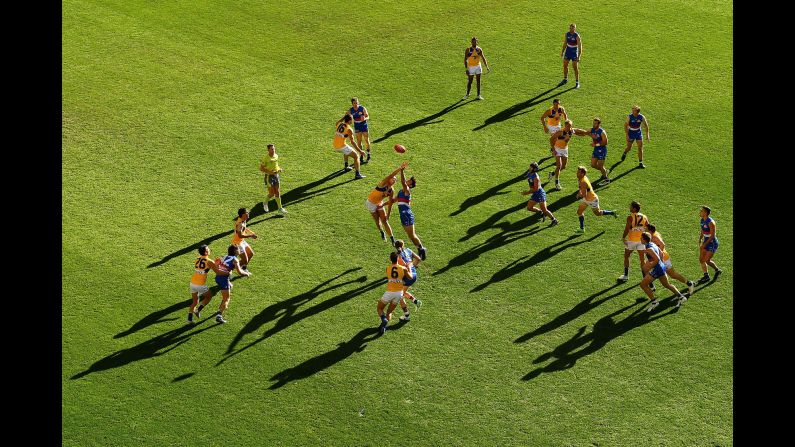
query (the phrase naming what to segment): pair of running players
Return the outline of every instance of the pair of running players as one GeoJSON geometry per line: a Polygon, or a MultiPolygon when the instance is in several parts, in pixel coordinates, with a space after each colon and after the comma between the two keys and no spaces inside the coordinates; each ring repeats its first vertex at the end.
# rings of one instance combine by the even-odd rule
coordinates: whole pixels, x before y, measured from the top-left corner
{"type": "Polygon", "coordinates": [[[405,245],[402,240],[397,240],[394,245],[396,250],[390,253],[390,264],[386,267],[387,289],[377,303],[377,313],[381,321],[379,328],[379,334],[383,335],[387,329],[387,325],[391,320],[393,311],[399,303],[404,313],[400,318],[401,321],[410,321],[410,313],[405,299],[407,298],[414,303],[418,310],[422,305],[422,301],[414,297],[408,290],[418,279],[416,267],[421,263],[421,258],[405,245]]]}
{"type": "Polygon", "coordinates": [[[211,269],[216,273],[215,280],[222,294],[222,300],[215,318],[218,323],[226,323],[224,315],[231,299],[232,284],[229,278],[230,272],[234,270],[242,276],[251,276],[250,272],[242,269],[239,259],[239,247],[235,245],[230,245],[224,258],[211,259],[210,247],[203,245],[198,248],[198,256],[194,263],[194,271],[190,283],[190,291],[192,300],[188,315],[188,324],[194,324],[194,314],[197,320],[201,317],[201,310],[212,300],[212,294],[206,283],[208,273],[211,269]],[[198,302],[201,295],[202,301],[198,302]]]}

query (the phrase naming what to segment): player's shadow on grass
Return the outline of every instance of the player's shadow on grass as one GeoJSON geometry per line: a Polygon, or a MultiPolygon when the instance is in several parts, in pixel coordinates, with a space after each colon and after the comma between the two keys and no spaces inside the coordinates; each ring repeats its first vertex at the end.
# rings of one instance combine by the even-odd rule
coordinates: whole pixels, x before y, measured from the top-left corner
{"type": "Polygon", "coordinates": [[[501,191],[511,185],[520,181],[526,177],[526,171],[517,176],[507,180],[497,185],[492,187],[480,194],[466,199],[459,205],[459,209],[450,213],[449,216],[455,216],[465,211],[469,208],[486,200],[488,200],[496,196],[509,193],[509,191],[501,191]]]}
{"type": "Polygon", "coordinates": [[[528,333],[517,338],[513,343],[522,343],[535,337],[551,331],[563,326],[585,314],[612,298],[619,296],[636,287],[636,284],[606,296],[594,301],[594,299],[624,284],[625,283],[617,283],[605,289],[589,296],[569,310],[560,315],[551,321],[528,333]]]}
{"type": "Polygon", "coordinates": [[[565,250],[581,244],[593,241],[603,235],[605,232],[604,230],[599,233],[589,238],[574,242],[568,242],[580,236],[578,235],[573,235],[563,240],[541,250],[530,256],[525,256],[516,260],[507,266],[497,272],[487,281],[471,289],[470,293],[478,292],[486,288],[490,285],[507,279],[539,263],[544,261],[565,250]]]}
{"type": "MultiPolygon", "coordinates": [[[[329,190],[350,182],[354,180],[353,177],[345,181],[318,189],[313,189],[333,179],[343,175],[344,171],[340,170],[327,175],[320,179],[288,191],[282,195],[282,200],[285,207],[289,205],[295,205],[299,203],[328,193],[329,190]]],[[[216,234],[186,247],[169,254],[160,260],[149,264],[146,268],[152,268],[163,264],[176,257],[192,252],[196,252],[200,246],[206,244],[208,245],[217,240],[231,235],[233,231],[231,230],[216,234]]],[[[251,220],[264,214],[264,208],[261,202],[257,202],[254,207],[250,209],[248,226],[253,226],[265,220],[279,216],[274,209],[269,217],[255,221],[251,220]]],[[[231,217],[225,215],[221,220],[229,220],[230,229],[233,226],[231,217]]],[[[221,250],[215,250],[215,252],[222,253],[226,253],[226,246],[221,250]]],[[[230,216],[234,215],[235,210],[231,210],[230,216]]],[[[268,196],[263,192],[263,200],[268,196]]]]}
{"type": "Polygon", "coordinates": [[[405,124],[391,130],[379,138],[372,141],[373,144],[383,141],[393,136],[413,129],[418,127],[442,122],[444,120],[433,121],[436,119],[456,109],[472,102],[474,100],[466,101],[461,99],[444,108],[438,112],[410,123],[405,124]]]}
{"type": "Polygon", "coordinates": [[[275,334],[306,318],[310,317],[386,284],[386,279],[379,279],[342,293],[296,313],[297,308],[323,293],[352,283],[363,283],[367,280],[365,276],[320,290],[323,286],[346,273],[358,270],[357,268],[345,272],[330,280],[325,282],[308,292],[301,294],[282,302],[276,303],[266,308],[251,320],[235,337],[228,348],[225,356],[214,366],[219,366],[233,356],[265,340],[275,334]],[[279,318],[274,326],[267,330],[258,338],[239,349],[233,350],[245,335],[256,331],[264,324],[279,318]]]}
{"type": "Polygon", "coordinates": [[[557,94],[542,98],[542,96],[547,95],[562,86],[557,85],[556,86],[546,91],[541,93],[534,97],[522,102],[515,104],[492,116],[486,119],[483,124],[472,129],[474,131],[480,130],[490,125],[507,120],[512,118],[530,112],[528,111],[522,111],[528,108],[559,96],[575,88],[576,87],[571,87],[558,93],[557,94]]]}
{"type": "MultiPolygon", "coordinates": [[[[140,320],[132,325],[130,328],[115,335],[113,338],[121,338],[136,332],[151,325],[163,322],[173,321],[179,319],[179,317],[165,318],[164,317],[172,313],[180,310],[184,310],[186,315],[192,301],[190,298],[188,299],[174,304],[168,307],[154,312],[144,317],[140,320]]],[[[213,297],[217,294],[221,286],[215,285],[210,288],[210,292],[213,297]]],[[[235,281],[241,277],[238,276],[233,276],[230,281],[235,281]]],[[[200,301],[203,299],[201,296],[200,301]]]]}
{"type": "MultiPolygon", "coordinates": [[[[350,340],[339,343],[336,349],[322,354],[307,360],[296,366],[284,370],[271,377],[270,381],[275,382],[268,389],[277,389],[295,380],[304,379],[330,367],[354,354],[362,351],[366,348],[368,343],[378,338],[378,328],[372,327],[362,330],[353,336],[350,340]]],[[[389,326],[386,335],[389,336],[390,332],[398,330],[408,323],[402,320],[397,323],[389,326]]]]}
{"type": "MultiPolygon", "coordinates": [[[[610,183],[599,182],[593,184],[594,190],[601,189],[613,184],[625,176],[633,172],[633,171],[641,169],[638,165],[614,177],[612,177],[610,183]]],[[[612,171],[613,168],[609,169],[612,171]]]]}
{"type": "Polygon", "coordinates": [[[617,322],[613,321],[614,317],[639,304],[647,302],[644,300],[638,301],[602,318],[595,323],[591,332],[585,335],[586,326],[581,327],[574,336],[549,352],[543,354],[532,362],[536,364],[555,358],[552,362],[543,367],[536,368],[525,375],[521,380],[530,380],[537,377],[541,374],[564,370],[574,366],[578,360],[597,351],[613,340],[638,327],[677,312],[678,308],[674,307],[675,299],[666,299],[661,302],[659,307],[652,313],[648,313],[645,306],[641,306],[624,319],[617,322]]]}
{"type": "Polygon", "coordinates": [[[123,366],[136,361],[143,360],[163,355],[178,347],[189,340],[193,336],[221,324],[217,323],[198,329],[199,326],[211,319],[206,317],[195,325],[183,325],[141,343],[133,347],[117,351],[97,361],[86,370],[71,377],[71,380],[79,379],[89,374],[123,366]]]}

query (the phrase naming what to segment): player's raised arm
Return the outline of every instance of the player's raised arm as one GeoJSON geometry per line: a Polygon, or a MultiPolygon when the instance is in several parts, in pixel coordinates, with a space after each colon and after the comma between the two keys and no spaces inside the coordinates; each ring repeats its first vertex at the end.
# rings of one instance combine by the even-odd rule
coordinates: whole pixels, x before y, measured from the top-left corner
{"type": "Polygon", "coordinates": [[[405,176],[404,169],[401,169],[400,172],[401,182],[403,191],[406,196],[410,195],[410,188],[407,183],[405,176]]]}
{"type": "Polygon", "coordinates": [[[409,162],[403,162],[400,166],[400,167],[384,178],[379,184],[380,187],[386,186],[389,182],[390,179],[394,177],[401,171],[407,167],[408,163],[409,162]]]}
{"type": "Polygon", "coordinates": [[[578,128],[572,128],[573,133],[578,136],[590,136],[590,132],[586,130],[578,128]]]}
{"type": "Polygon", "coordinates": [[[563,132],[562,130],[558,130],[553,134],[551,135],[550,140],[550,146],[553,147],[554,147],[555,142],[558,138],[563,132]]]}

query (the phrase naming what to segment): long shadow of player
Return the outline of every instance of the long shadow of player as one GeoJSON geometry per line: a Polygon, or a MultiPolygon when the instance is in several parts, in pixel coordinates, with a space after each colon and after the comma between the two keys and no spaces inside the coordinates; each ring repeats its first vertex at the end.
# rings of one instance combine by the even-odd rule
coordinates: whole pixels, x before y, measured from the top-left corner
{"type": "Polygon", "coordinates": [[[552,350],[539,356],[533,363],[537,364],[554,357],[556,359],[544,367],[540,367],[526,374],[521,380],[530,380],[538,376],[542,373],[550,373],[570,368],[574,366],[578,360],[603,348],[606,344],[633,329],[656,320],[675,313],[674,300],[666,298],[654,314],[646,312],[645,307],[641,306],[627,317],[617,323],[613,321],[613,317],[618,315],[633,307],[646,301],[638,301],[602,318],[595,323],[591,332],[585,335],[586,326],[581,327],[573,337],[552,350]],[[663,311],[670,308],[668,312],[663,311]]]}
{"type": "MultiPolygon", "coordinates": [[[[166,308],[154,312],[144,317],[140,320],[132,325],[130,328],[115,335],[113,338],[118,339],[139,331],[151,325],[163,322],[178,320],[180,317],[164,318],[164,317],[176,311],[183,310],[186,314],[191,302],[190,298],[186,300],[178,302],[166,308]]],[[[210,288],[211,297],[214,297],[220,289],[220,286],[215,285],[210,288]]],[[[235,275],[230,281],[235,281],[241,277],[235,275]]]]}
{"type": "MultiPolygon", "coordinates": [[[[266,331],[257,339],[235,351],[228,350],[226,356],[214,365],[219,366],[233,356],[260,343],[275,334],[300,321],[365,293],[378,288],[386,283],[386,278],[370,282],[357,288],[335,296],[317,304],[298,313],[282,316],[274,326],[266,331]]],[[[360,279],[349,282],[364,282],[360,279]]],[[[362,278],[366,281],[366,276],[362,278]]]]}
{"type": "Polygon", "coordinates": [[[520,181],[526,177],[526,173],[522,173],[495,186],[490,188],[479,195],[467,198],[459,205],[459,209],[450,213],[449,216],[455,216],[465,211],[469,208],[481,202],[492,198],[499,195],[507,194],[510,191],[501,191],[505,188],[515,183],[520,181]]]}
{"type": "Polygon", "coordinates": [[[486,288],[490,285],[507,279],[539,263],[544,261],[565,250],[581,244],[593,241],[603,235],[605,232],[604,230],[590,238],[566,244],[565,243],[579,237],[579,235],[573,235],[563,240],[543,249],[531,256],[526,256],[518,259],[502,269],[498,271],[487,281],[473,288],[470,293],[477,292],[486,288]]]}
{"type": "Polygon", "coordinates": [[[257,315],[252,318],[235,336],[227,349],[226,354],[230,354],[245,335],[255,332],[263,325],[278,318],[287,319],[294,315],[301,306],[308,303],[323,294],[344,286],[357,282],[361,283],[366,281],[366,276],[329,286],[328,285],[334,281],[348,274],[361,270],[361,267],[356,267],[345,271],[319,284],[308,291],[295,296],[286,300],[275,303],[265,308],[257,315]]]}
{"type": "Polygon", "coordinates": [[[444,120],[432,121],[456,109],[474,101],[472,100],[465,102],[461,99],[433,114],[417,120],[413,122],[402,125],[389,131],[381,137],[371,142],[374,144],[383,141],[393,136],[421,126],[442,122],[444,120]]]}
{"type": "MultiPolygon", "coordinates": [[[[294,367],[288,368],[272,376],[269,380],[275,382],[268,389],[277,389],[295,380],[304,379],[330,367],[356,353],[361,352],[367,347],[367,343],[374,340],[379,337],[377,328],[365,328],[353,336],[350,340],[339,343],[336,349],[322,354],[307,360],[294,367]]],[[[406,321],[401,321],[389,327],[387,333],[398,330],[406,324],[406,321]]]]}
{"type": "MultiPolygon", "coordinates": [[[[328,175],[320,179],[288,191],[282,195],[282,200],[285,205],[293,205],[328,193],[328,190],[332,189],[353,181],[353,178],[320,189],[312,190],[316,187],[344,174],[343,170],[339,170],[328,175]]],[[[230,230],[221,232],[178,250],[167,255],[160,260],[149,264],[146,268],[151,268],[159,266],[167,262],[172,259],[197,250],[202,245],[208,245],[217,240],[231,235],[233,231],[230,230]]],[[[253,219],[264,214],[264,209],[261,202],[257,202],[250,210],[249,217],[250,221],[248,226],[252,226],[279,215],[275,213],[265,218],[254,222],[253,219]]]]}
{"type": "MultiPolygon", "coordinates": [[[[636,166],[614,177],[612,177],[610,183],[595,183],[593,186],[595,190],[604,188],[609,186],[613,184],[617,181],[636,170],[642,169],[640,167],[636,166]]],[[[611,170],[612,172],[612,167],[611,170]]]]}
{"type": "Polygon", "coordinates": [[[522,102],[515,104],[492,116],[486,119],[483,124],[477,127],[473,128],[473,131],[478,131],[492,124],[510,119],[528,112],[522,112],[523,110],[561,95],[575,88],[575,86],[548,97],[542,98],[541,97],[555,90],[561,86],[557,85],[556,86],[546,91],[541,93],[534,97],[522,102]]]}
{"type": "Polygon", "coordinates": [[[551,331],[563,326],[589,312],[610,299],[619,296],[636,287],[635,284],[615,293],[605,296],[595,301],[594,299],[622,285],[624,283],[617,283],[601,291],[595,293],[589,296],[564,313],[558,316],[554,319],[534,330],[517,338],[513,343],[522,343],[535,337],[551,331]]]}
{"type": "Polygon", "coordinates": [[[113,353],[97,361],[86,370],[71,377],[71,380],[75,380],[95,372],[106,370],[123,366],[136,361],[143,360],[163,355],[175,349],[187,341],[193,336],[221,324],[220,322],[194,331],[199,326],[210,319],[205,319],[194,325],[184,325],[143,342],[131,348],[123,349],[113,353]]]}

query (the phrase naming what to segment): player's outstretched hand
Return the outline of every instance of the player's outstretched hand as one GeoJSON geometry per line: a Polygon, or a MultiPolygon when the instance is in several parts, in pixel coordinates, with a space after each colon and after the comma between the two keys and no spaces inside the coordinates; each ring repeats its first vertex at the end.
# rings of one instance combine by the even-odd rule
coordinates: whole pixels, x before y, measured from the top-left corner
{"type": "Polygon", "coordinates": [[[400,168],[401,170],[406,168],[408,165],[409,164],[408,161],[403,162],[400,166],[400,168]]]}

